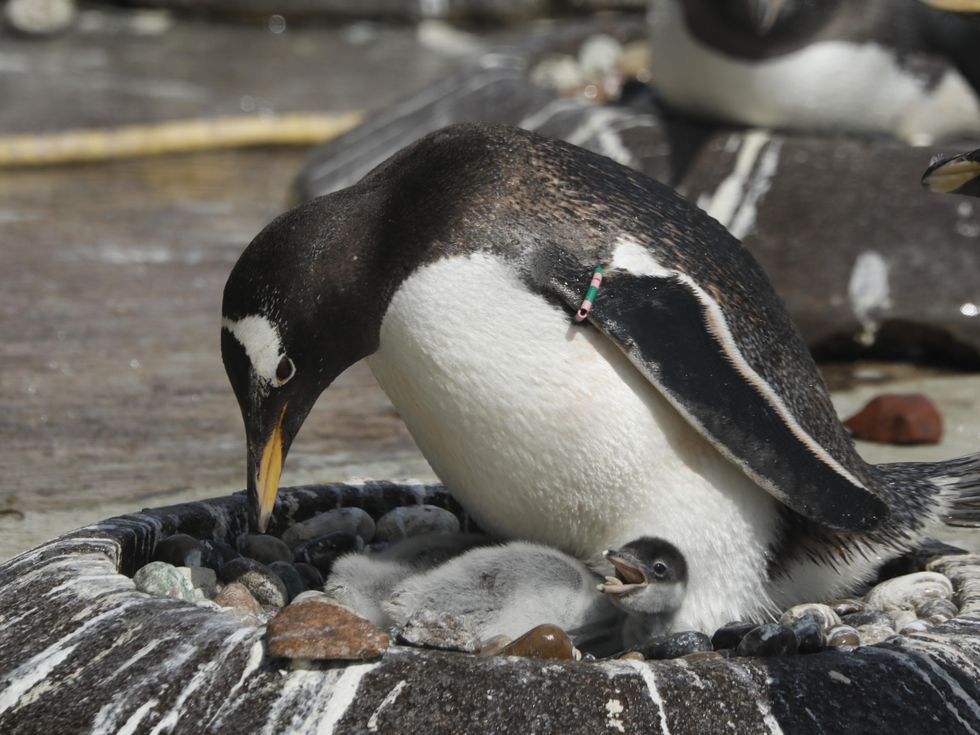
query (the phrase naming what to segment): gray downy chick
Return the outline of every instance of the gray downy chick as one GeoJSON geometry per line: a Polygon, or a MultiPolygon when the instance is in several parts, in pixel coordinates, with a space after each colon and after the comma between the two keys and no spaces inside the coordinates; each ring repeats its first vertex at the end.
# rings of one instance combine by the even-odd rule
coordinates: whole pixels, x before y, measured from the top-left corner
{"type": "Polygon", "coordinates": [[[324,586],[324,591],[333,598],[379,627],[388,627],[394,622],[381,606],[396,585],[407,577],[429,570],[472,548],[494,542],[489,537],[478,534],[433,533],[406,538],[374,553],[352,553],[341,557],[334,564],[324,586]]]}
{"type": "Polygon", "coordinates": [[[504,545],[474,549],[425,573],[409,577],[396,586],[382,607],[395,622],[404,623],[417,611],[425,609],[452,614],[477,636],[484,640],[499,634],[516,637],[541,624],[550,623],[569,631],[584,626],[608,624],[613,627],[622,615],[610,604],[609,597],[596,593],[596,576],[585,564],[558,550],[537,544],[517,541],[504,545]]]}
{"type": "Polygon", "coordinates": [[[604,556],[614,569],[614,575],[609,576],[597,587],[616,606],[627,614],[622,633],[622,644],[627,648],[638,645],[651,638],[670,632],[673,617],[683,602],[688,578],[687,565],[683,555],[674,545],[660,538],[642,537],[618,549],[610,549],[604,552],[604,556]]]}

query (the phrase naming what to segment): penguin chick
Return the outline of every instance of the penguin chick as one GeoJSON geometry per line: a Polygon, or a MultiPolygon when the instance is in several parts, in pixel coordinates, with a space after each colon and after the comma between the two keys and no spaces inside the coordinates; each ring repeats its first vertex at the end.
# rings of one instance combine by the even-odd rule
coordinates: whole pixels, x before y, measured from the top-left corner
{"type": "Polygon", "coordinates": [[[581,562],[555,548],[519,541],[504,545],[474,549],[428,572],[410,577],[398,584],[382,607],[394,621],[404,624],[416,611],[427,609],[452,614],[483,640],[501,634],[516,637],[541,624],[550,623],[569,630],[607,621],[612,628],[620,616],[606,596],[598,594],[595,587],[596,575],[581,562]]]}
{"type": "Polygon", "coordinates": [[[628,614],[623,627],[623,646],[629,648],[638,645],[653,637],[670,632],[672,619],[684,600],[688,576],[686,561],[680,551],[670,543],[660,538],[643,537],[627,544],[619,549],[609,549],[602,554],[614,568],[614,576],[606,576],[604,583],[598,585],[598,590],[604,593],[614,605],[628,614]]]}
{"type": "Polygon", "coordinates": [[[406,538],[372,554],[353,553],[340,557],[334,564],[324,586],[324,592],[381,628],[389,627],[393,622],[381,605],[389,596],[393,588],[403,579],[435,567],[457,555],[474,547],[492,542],[489,537],[478,534],[433,533],[406,538]]]}

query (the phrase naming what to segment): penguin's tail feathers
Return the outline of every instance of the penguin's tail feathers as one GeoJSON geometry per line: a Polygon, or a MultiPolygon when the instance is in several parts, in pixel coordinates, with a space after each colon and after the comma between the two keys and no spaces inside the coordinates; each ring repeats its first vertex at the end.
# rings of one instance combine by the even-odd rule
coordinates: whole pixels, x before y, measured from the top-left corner
{"type": "Polygon", "coordinates": [[[980,452],[948,461],[926,464],[923,468],[929,481],[940,489],[944,507],[944,511],[940,518],[947,526],[980,527],[980,452]]]}
{"type": "Polygon", "coordinates": [[[938,462],[912,462],[878,465],[877,469],[887,478],[885,484],[889,489],[889,504],[893,512],[910,519],[931,517],[931,522],[949,526],[980,527],[980,452],[955,459],[938,462]]]}

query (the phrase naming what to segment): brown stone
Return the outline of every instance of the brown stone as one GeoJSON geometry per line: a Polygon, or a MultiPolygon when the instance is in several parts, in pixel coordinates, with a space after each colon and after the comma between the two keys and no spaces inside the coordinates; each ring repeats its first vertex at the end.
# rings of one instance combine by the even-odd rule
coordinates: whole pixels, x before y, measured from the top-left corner
{"type": "Polygon", "coordinates": [[[500,653],[505,647],[511,643],[513,639],[506,635],[500,634],[481,642],[481,646],[477,654],[479,656],[491,656],[500,653]]]}
{"type": "Polygon", "coordinates": [[[866,609],[866,605],[862,601],[850,598],[844,598],[827,601],[823,603],[830,608],[840,616],[862,612],[866,609]]]}
{"type": "Polygon", "coordinates": [[[365,660],[379,657],[389,648],[389,636],[369,622],[344,608],[327,602],[309,599],[284,607],[269,624],[267,653],[272,658],[365,660]]]}
{"type": "Polygon", "coordinates": [[[213,601],[242,622],[253,625],[261,624],[263,613],[262,607],[243,584],[237,582],[233,582],[224,586],[221,592],[214,597],[213,601]]]}
{"type": "Polygon", "coordinates": [[[881,443],[898,444],[935,444],[942,438],[942,421],[939,412],[928,398],[920,394],[883,394],[873,399],[859,412],[844,422],[855,438],[881,443]]]}
{"type": "Polygon", "coordinates": [[[556,625],[544,624],[533,628],[506,646],[500,651],[501,655],[519,656],[533,658],[570,660],[574,658],[574,647],[572,641],[564,631],[556,625]]]}

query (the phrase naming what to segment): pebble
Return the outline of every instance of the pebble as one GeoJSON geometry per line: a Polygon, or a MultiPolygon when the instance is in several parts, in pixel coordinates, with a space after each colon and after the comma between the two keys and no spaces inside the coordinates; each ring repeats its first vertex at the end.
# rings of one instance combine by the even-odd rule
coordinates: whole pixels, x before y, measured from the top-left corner
{"type": "Polygon", "coordinates": [[[728,623],[716,630],[711,639],[712,645],[715,650],[728,649],[735,649],[747,633],[757,627],[756,623],[745,622],[741,621],[734,621],[728,623]]]}
{"type": "Polygon", "coordinates": [[[942,436],[942,419],[934,404],[923,394],[884,394],[873,399],[856,414],[843,422],[855,438],[881,443],[906,445],[938,443],[942,436]]]}
{"type": "Polygon", "coordinates": [[[826,647],[827,639],[824,633],[824,627],[818,619],[809,615],[805,616],[789,624],[797,640],[799,653],[813,653],[822,650],[826,647]]]}
{"type": "Polygon", "coordinates": [[[244,623],[259,626],[263,621],[263,611],[261,606],[245,586],[237,582],[228,584],[213,598],[213,602],[221,607],[244,623]]]}
{"type": "Polygon", "coordinates": [[[929,600],[918,606],[915,611],[920,618],[925,618],[942,617],[943,621],[948,620],[956,616],[959,612],[958,606],[949,599],[940,598],[929,600]]]}
{"type": "Polygon", "coordinates": [[[914,633],[920,633],[928,631],[933,625],[927,621],[917,619],[903,626],[899,631],[901,634],[906,635],[914,633]]]}
{"type": "Polygon", "coordinates": [[[207,599],[213,597],[217,592],[217,577],[214,570],[206,567],[194,567],[182,566],[176,568],[191,584],[193,588],[200,590],[207,599]]]}
{"type": "Polygon", "coordinates": [[[874,624],[865,624],[857,627],[857,631],[860,637],[862,645],[873,645],[884,641],[896,635],[895,630],[890,626],[874,624]]]}
{"type": "Polygon", "coordinates": [[[842,623],[855,628],[869,624],[888,627],[895,630],[895,620],[893,616],[881,610],[867,609],[862,612],[845,615],[841,620],[842,623]]]}
{"type": "Polygon", "coordinates": [[[416,611],[396,633],[398,641],[405,644],[461,652],[474,653],[481,649],[480,639],[465,624],[461,619],[451,614],[424,609],[416,611]]]}
{"type": "Polygon", "coordinates": [[[842,616],[862,611],[866,609],[865,603],[860,600],[849,598],[826,601],[824,604],[835,612],[838,616],[842,616]]]}
{"type": "Polygon", "coordinates": [[[608,74],[615,70],[623,51],[623,47],[617,40],[606,34],[596,34],[586,39],[581,45],[578,52],[578,64],[585,76],[590,77],[608,74]]]}
{"type": "Polygon", "coordinates": [[[226,584],[238,582],[244,585],[261,605],[269,605],[275,607],[281,607],[287,604],[289,594],[286,585],[269,567],[253,559],[242,557],[230,561],[223,565],[219,571],[219,579],[226,584]]]}
{"type": "Polygon", "coordinates": [[[500,650],[500,655],[517,656],[540,659],[548,659],[571,660],[575,658],[575,649],[570,638],[560,627],[549,624],[543,624],[533,628],[500,650]]]}
{"type": "Polygon", "coordinates": [[[893,629],[897,631],[901,630],[903,627],[918,619],[917,615],[914,611],[906,610],[901,610],[890,613],[893,622],[893,629]]]}
{"type": "Polygon", "coordinates": [[[49,36],[64,32],[72,26],[77,16],[76,0],[9,0],[4,9],[4,16],[11,27],[24,34],[36,36],[49,36]]]}
{"type": "Polygon", "coordinates": [[[506,635],[500,634],[493,637],[482,642],[477,654],[480,656],[490,656],[495,655],[512,642],[513,639],[506,635]]]}
{"type": "Polygon", "coordinates": [[[861,645],[861,639],[860,635],[856,629],[846,624],[842,624],[831,629],[828,633],[828,645],[842,647],[855,647],[861,645]]]}
{"type": "Polygon", "coordinates": [[[204,550],[203,566],[218,570],[225,563],[241,556],[231,545],[221,541],[215,540],[202,540],[201,544],[204,550]]]}
{"type": "Polygon", "coordinates": [[[156,546],[153,556],[153,560],[164,562],[176,567],[197,567],[206,566],[204,561],[205,551],[203,544],[192,536],[185,534],[176,534],[161,540],[156,546]]]}
{"type": "Polygon", "coordinates": [[[643,643],[639,648],[640,652],[648,659],[654,660],[671,659],[677,658],[691,653],[708,651],[712,651],[712,640],[706,635],[698,631],[683,631],[676,633],[657,637],[643,643]]]}
{"type": "Polygon", "coordinates": [[[304,584],[307,589],[316,590],[322,589],[325,580],[319,571],[313,566],[304,562],[294,562],[293,565],[299,573],[303,580],[304,584]]]}
{"type": "Polygon", "coordinates": [[[762,657],[795,654],[798,649],[798,641],[792,629],[787,626],[777,623],[769,623],[757,627],[747,633],[738,645],[735,652],[737,656],[753,656],[762,657]]]}
{"type": "Polygon", "coordinates": [[[791,607],[782,614],[778,621],[789,626],[805,617],[809,617],[815,620],[823,630],[841,624],[840,616],[829,606],[817,603],[808,603],[791,607]]]}
{"type": "Polygon", "coordinates": [[[726,656],[716,651],[712,651],[700,651],[694,652],[681,656],[681,660],[691,663],[700,661],[711,660],[722,660],[726,656]]]}
{"type": "Polygon", "coordinates": [[[638,651],[628,651],[617,657],[621,660],[626,660],[645,661],[646,657],[642,653],[638,651]]]}
{"type": "Polygon", "coordinates": [[[195,600],[194,590],[189,580],[173,565],[160,561],[153,561],[139,569],[133,577],[134,584],[138,590],[149,594],[191,601],[195,600]]]}
{"type": "Polygon", "coordinates": [[[359,536],[366,542],[370,542],[375,536],[375,523],[372,517],[362,509],[354,507],[345,507],[331,510],[290,526],[281,536],[282,541],[286,543],[291,549],[306,542],[338,532],[345,532],[359,536]]]}
{"type": "Polygon", "coordinates": [[[266,534],[241,534],[237,540],[237,547],[242,556],[250,558],[267,565],[275,561],[293,561],[292,550],[281,540],[274,536],[266,534]]]}
{"type": "Polygon", "coordinates": [[[323,595],[324,599],[306,598],[284,608],[269,622],[267,655],[274,658],[337,660],[367,660],[380,657],[390,646],[389,636],[364,619],[343,607],[333,604],[323,595]]]}
{"type": "Polygon", "coordinates": [[[324,577],[328,576],[335,560],[344,554],[361,551],[364,547],[364,541],[358,535],[345,531],[331,533],[304,543],[294,548],[292,556],[295,561],[309,564],[317,569],[324,577]]]}
{"type": "Polygon", "coordinates": [[[285,584],[290,602],[307,589],[307,587],[302,576],[299,571],[292,563],[283,561],[274,561],[268,565],[269,569],[273,571],[285,584]]]}
{"type": "Polygon", "coordinates": [[[952,597],[952,586],[950,580],[944,575],[934,572],[917,572],[888,580],[876,585],[865,597],[868,606],[886,611],[902,609],[915,609],[931,599],[952,597]]]}
{"type": "Polygon", "coordinates": [[[394,541],[404,538],[430,533],[444,533],[457,534],[460,530],[459,520],[452,512],[433,505],[402,506],[385,514],[377,521],[375,539],[379,541],[394,541]]]}

